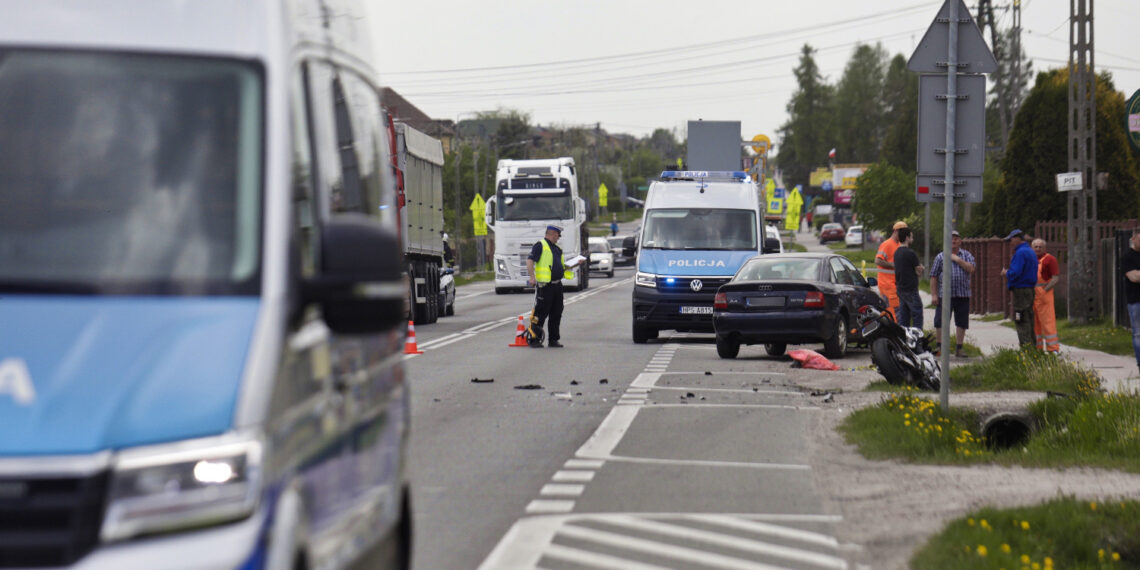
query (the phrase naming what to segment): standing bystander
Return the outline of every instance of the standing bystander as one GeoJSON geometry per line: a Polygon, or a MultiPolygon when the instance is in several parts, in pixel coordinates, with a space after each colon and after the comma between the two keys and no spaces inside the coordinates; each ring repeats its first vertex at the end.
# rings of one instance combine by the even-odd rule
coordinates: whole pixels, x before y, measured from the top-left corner
{"type": "Polygon", "coordinates": [[[921,264],[915,251],[910,247],[914,238],[913,231],[908,228],[900,228],[897,233],[900,244],[894,254],[896,292],[899,302],[899,307],[897,313],[897,321],[900,325],[923,329],[923,307],[918,288],[919,278],[924,272],[924,268],[921,264]]]}
{"type": "Polygon", "coordinates": [[[1037,281],[1037,257],[1026,240],[1025,234],[1019,229],[1015,229],[1003,239],[1009,241],[1014,249],[1009,268],[1002,270],[1002,276],[1007,279],[1007,284],[1012,296],[1012,306],[1014,321],[1016,326],[1019,345],[1034,345],[1034,320],[1033,315],[1034,291],[1037,281]]]}
{"type": "Polygon", "coordinates": [[[888,303],[888,307],[893,316],[897,316],[899,301],[896,291],[894,256],[900,244],[898,233],[899,229],[908,228],[907,224],[901,220],[893,224],[891,237],[885,240],[878,248],[874,262],[878,269],[877,276],[879,291],[888,303]]]}
{"type": "Polygon", "coordinates": [[[1140,228],[1134,228],[1130,241],[1130,248],[1121,258],[1120,265],[1125,277],[1125,289],[1127,306],[1132,329],[1134,353],[1139,367],[1140,367],[1140,228]]]}
{"type": "MultiPolygon", "coordinates": [[[[956,229],[952,233],[951,243],[950,312],[956,327],[956,345],[954,355],[958,357],[965,357],[962,347],[969,324],[969,316],[971,292],[971,276],[976,267],[973,255],[962,247],[962,237],[956,229]]],[[[940,278],[943,274],[943,253],[940,252],[933,261],[931,272],[931,297],[935,306],[934,327],[940,330],[942,321],[940,278]]]]}
{"type": "Polygon", "coordinates": [[[1046,242],[1038,237],[1031,242],[1038,261],[1038,273],[1033,306],[1034,312],[1035,346],[1047,352],[1058,353],[1060,348],[1055,316],[1054,301],[1054,289],[1060,278],[1059,265],[1057,259],[1046,251],[1046,242]]]}

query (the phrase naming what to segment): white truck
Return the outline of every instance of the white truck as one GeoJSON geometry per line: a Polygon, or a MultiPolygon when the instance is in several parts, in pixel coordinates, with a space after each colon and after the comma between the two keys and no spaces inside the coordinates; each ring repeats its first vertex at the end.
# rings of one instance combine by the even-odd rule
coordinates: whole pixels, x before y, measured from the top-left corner
{"type": "Polygon", "coordinates": [[[730,280],[744,262],[755,255],[778,252],[780,247],[778,240],[765,237],[764,201],[756,184],[743,171],[666,171],[649,187],[637,254],[637,269],[632,298],[632,338],[635,343],[644,343],[658,336],[659,330],[713,332],[713,300],[717,288],[730,280]]]}
{"type": "MultiPolygon", "coordinates": [[[[499,294],[526,288],[528,284],[526,259],[537,240],[542,239],[547,225],[556,225],[564,228],[558,244],[567,260],[580,254],[588,257],[585,203],[579,196],[574,159],[569,156],[554,159],[522,160],[503,159],[498,162],[495,195],[487,200],[486,221],[488,228],[494,232],[495,291],[499,294]]],[[[564,285],[573,290],[585,290],[588,286],[588,263],[574,270],[574,278],[562,281],[564,285]]]]}
{"type": "Polygon", "coordinates": [[[393,157],[397,191],[397,209],[403,249],[409,285],[408,298],[411,319],[417,324],[435,323],[446,312],[441,297],[441,269],[445,268],[443,237],[444,228],[442,187],[444,156],[441,141],[400,122],[395,122],[392,126],[394,152],[393,157]]]}

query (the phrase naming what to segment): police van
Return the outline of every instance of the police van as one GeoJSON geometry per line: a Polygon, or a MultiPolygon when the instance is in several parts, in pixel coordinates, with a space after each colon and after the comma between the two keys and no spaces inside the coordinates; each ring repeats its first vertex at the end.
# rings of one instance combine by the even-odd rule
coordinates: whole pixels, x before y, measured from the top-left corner
{"type": "Polygon", "coordinates": [[[135,568],[274,568],[407,567],[412,526],[405,455],[410,403],[403,361],[406,309],[386,128],[363,0],[144,1],[0,0],[0,311],[0,567],[135,568]]]}
{"type": "Polygon", "coordinates": [[[746,260],[763,252],[779,251],[779,242],[765,237],[764,205],[759,188],[744,171],[666,171],[649,187],[641,226],[632,303],[632,335],[634,343],[643,343],[657,337],[660,330],[713,332],[713,301],[717,288],[728,281],[746,260]]]}

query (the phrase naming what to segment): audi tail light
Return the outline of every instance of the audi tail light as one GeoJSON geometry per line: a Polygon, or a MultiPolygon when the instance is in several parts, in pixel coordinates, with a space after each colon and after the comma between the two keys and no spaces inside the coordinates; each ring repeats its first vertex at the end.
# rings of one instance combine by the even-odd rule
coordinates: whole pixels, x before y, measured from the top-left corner
{"type": "Polygon", "coordinates": [[[714,295],[714,309],[727,309],[728,306],[727,301],[727,297],[726,293],[719,292],[714,295]]]}
{"type": "Polygon", "coordinates": [[[817,292],[810,292],[806,293],[804,303],[804,308],[821,308],[825,306],[824,295],[822,292],[815,291],[817,292]]]}

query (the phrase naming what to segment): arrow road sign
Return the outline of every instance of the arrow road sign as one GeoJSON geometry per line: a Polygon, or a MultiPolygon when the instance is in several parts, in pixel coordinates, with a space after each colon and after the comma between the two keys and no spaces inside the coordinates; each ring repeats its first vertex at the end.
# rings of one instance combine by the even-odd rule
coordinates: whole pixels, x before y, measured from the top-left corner
{"type": "Polygon", "coordinates": [[[958,73],[992,73],[997,71],[997,63],[992,53],[985,42],[981,32],[975,22],[969,17],[970,13],[962,0],[945,0],[936,18],[927,31],[908,62],[907,67],[910,71],[922,73],[947,73],[947,47],[949,43],[949,22],[950,2],[958,2],[959,25],[958,30],[958,73]]]}

